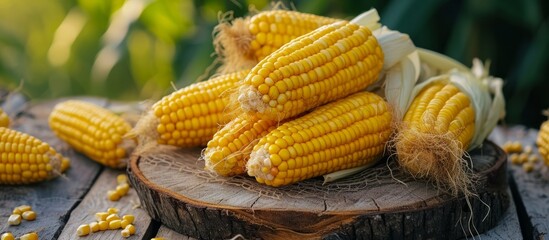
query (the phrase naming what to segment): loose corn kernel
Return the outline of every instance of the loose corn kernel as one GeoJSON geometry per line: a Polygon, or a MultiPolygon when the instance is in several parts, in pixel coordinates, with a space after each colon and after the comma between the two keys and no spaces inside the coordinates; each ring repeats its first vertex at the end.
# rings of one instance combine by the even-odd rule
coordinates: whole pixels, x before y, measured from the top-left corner
{"type": "Polygon", "coordinates": [[[22,217],[24,220],[31,221],[35,220],[37,215],[36,214],[34,211],[25,211],[24,213],[23,211],[22,217]]]}
{"type": "Polygon", "coordinates": [[[527,163],[524,163],[522,167],[523,167],[523,169],[525,172],[529,172],[533,171],[534,168],[534,164],[529,162],[525,162],[527,163]]]}
{"type": "MultiPolygon", "coordinates": [[[[537,144],[539,154],[544,161],[545,166],[549,166],[549,120],[546,120],[546,121],[542,123],[539,129],[538,135],[536,139],[536,146],[537,144]]],[[[543,113],[548,116],[549,116],[549,110],[548,110],[543,113]]]]}
{"type": "Polygon", "coordinates": [[[71,147],[87,156],[91,159],[103,165],[113,168],[122,168],[126,166],[126,159],[130,150],[136,146],[135,140],[123,137],[132,129],[131,125],[122,118],[109,110],[88,102],[76,100],[69,100],[57,104],[54,108],[49,117],[49,125],[56,136],[68,143],[71,147]]]}
{"type": "Polygon", "coordinates": [[[99,228],[99,230],[102,231],[107,230],[109,226],[109,223],[106,221],[100,221],[98,222],[99,228]]]}
{"type": "Polygon", "coordinates": [[[21,215],[17,214],[13,214],[9,216],[8,220],[8,224],[14,226],[19,225],[21,222],[21,215]]]}
{"type": "Polygon", "coordinates": [[[120,193],[118,191],[114,190],[109,190],[107,193],[107,198],[111,201],[118,201],[121,197],[120,193]]]}
{"type": "Polygon", "coordinates": [[[521,164],[519,157],[519,154],[513,153],[509,155],[509,157],[512,163],[517,165],[520,164],[521,164]]]}
{"type": "Polygon", "coordinates": [[[77,235],[80,236],[85,236],[89,234],[91,230],[89,225],[87,224],[84,224],[80,225],[77,229],[77,235]]]}
{"type": "Polygon", "coordinates": [[[110,207],[112,208],[108,208],[107,211],[109,214],[114,214],[119,212],[119,209],[118,208],[110,207]]]}
{"type": "Polygon", "coordinates": [[[125,229],[121,231],[121,236],[126,238],[131,236],[130,232],[127,230],[125,229]]]}
{"type": "Polygon", "coordinates": [[[109,222],[110,222],[114,220],[120,220],[120,218],[117,214],[113,213],[114,214],[109,214],[111,215],[107,216],[106,221],[109,222]]]}
{"type": "Polygon", "coordinates": [[[124,228],[130,224],[130,222],[126,220],[121,220],[121,228],[124,228]]]}
{"type": "Polygon", "coordinates": [[[98,222],[93,222],[89,224],[91,232],[93,233],[94,232],[98,232],[100,230],[100,226],[98,222]]]}
{"type": "Polygon", "coordinates": [[[127,221],[131,224],[133,223],[135,218],[134,215],[124,215],[122,218],[122,219],[127,221]]]}
{"type": "Polygon", "coordinates": [[[32,233],[28,233],[23,235],[18,239],[23,240],[39,240],[39,237],[37,233],[35,232],[30,232],[32,233]]]}
{"type": "Polygon", "coordinates": [[[528,160],[529,154],[522,152],[524,153],[520,153],[519,156],[519,162],[522,163],[526,163],[528,160]]]}
{"type": "Polygon", "coordinates": [[[127,195],[127,194],[130,188],[129,185],[130,184],[125,183],[118,185],[116,188],[116,190],[120,196],[124,196],[127,195]]]}
{"type": "Polygon", "coordinates": [[[126,174],[119,174],[117,177],[117,183],[120,184],[128,183],[128,178],[126,174]]]}
{"type": "Polygon", "coordinates": [[[528,158],[528,162],[532,163],[536,163],[539,159],[537,155],[530,155],[528,158]]]}
{"type": "Polygon", "coordinates": [[[101,221],[105,221],[106,219],[110,214],[111,213],[105,212],[98,212],[95,214],[95,218],[98,222],[101,221]]]}
{"type": "Polygon", "coordinates": [[[6,232],[2,234],[0,238],[0,240],[15,240],[15,239],[14,235],[10,232],[6,232]]]}
{"type": "Polygon", "coordinates": [[[127,225],[124,229],[129,231],[131,235],[135,234],[136,230],[135,226],[131,224],[130,224],[128,225],[127,225]]]}
{"type": "MultiPolygon", "coordinates": [[[[32,209],[32,207],[28,205],[22,205],[15,208],[21,213],[19,214],[21,214],[27,211],[33,210],[32,209]]],[[[15,209],[14,210],[15,212],[15,209]]]]}
{"type": "Polygon", "coordinates": [[[120,229],[121,227],[121,220],[117,219],[119,220],[114,220],[109,222],[109,229],[113,230],[116,229],[120,229]]]}
{"type": "Polygon", "coordinates": [[[520,141],[515,141],[511,143],[511,148],[513,153],[514,152],[518,153],[522,152],[522,145],[520,141]]]}

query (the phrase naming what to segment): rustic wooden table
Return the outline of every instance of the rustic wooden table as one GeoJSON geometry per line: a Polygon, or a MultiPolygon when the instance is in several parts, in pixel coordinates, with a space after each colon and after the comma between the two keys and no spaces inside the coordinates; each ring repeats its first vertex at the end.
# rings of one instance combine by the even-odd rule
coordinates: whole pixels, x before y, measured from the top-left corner
{"type": "MultiPolygon", "coordinates": [[[[113,202],[106,199],[106,192],[116,187],[116,176],[124,172],[103,167],[72,150],[52,134],[45,121],[55,102],[28,104],[22,96],[14,95],[1,106],[15,118],[13,127],[23,132],[27,132],[48,142],[72,160],[72,166],[65,176],[43,183],[24,186],[0,186],[0,233],[9,231],[18,236],[31,231],[37,231],[41,239],[79,239],[75,233],[78,225],[94,221],[94,212],[104,211],[109,207],[118,207],[122,214],[133,214],[136,218],[136,234],[128,239],[148,239],[159,236],[169,239],[192,239],[176,232],[151,219],[141,207],[136,193],[133,189],[119,201],[113,202]],[[7,219],[13,208],[23,204],[31,205],[38,214],[37,220],[30,222],[24,221],[18,226],[8,226],[7,219]]],[[[512,196],[511,204],[505,216],[495,228],[481,235],[482,239],[542,239],[549,231],[549,169],[538,162],[534,171],[526,174],[521,167],[509,163],[509,191],[512,196]]],[[[524,146],[529,145],[534,147],[534,152],[537,153],[534,141],[538,131],[517,126],[509,127],[499,127],[490,135],[490,139],[500,145],[510,140],[521,141],[524,146]]],[[[91,234],[81,239],[124,239],[118,231],[108,230],[91,234]]],[[[113,106],[113,104],[100,99],[87,99],[103,106],[113,106]]]]}

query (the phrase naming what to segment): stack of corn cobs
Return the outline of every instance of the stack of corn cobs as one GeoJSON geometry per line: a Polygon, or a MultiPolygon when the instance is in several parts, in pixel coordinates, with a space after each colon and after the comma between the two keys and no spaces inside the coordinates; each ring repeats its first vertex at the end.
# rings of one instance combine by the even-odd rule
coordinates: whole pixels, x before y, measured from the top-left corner
{"type": "MultiPolygon", "coordinates": [[[[476,59],[470,69],[445,56],[415,47],[407,35],[388,29],[380,24],[376,10],[372,9],[349,21],[284,10],[262,11],[250,17],[220,23],[214,30],[216,51],[223,63],[218,74],[211,79],[193,84],[162,98],[143,116],[129,135],[138,138],[138,148],[158,144],[188,147],[207,146],[202,155],[206,169],[222,176],[247,174],[254,177],[260,183],[277,187],[324,175],[326,179],[338,179],[375,164],[384,155],[396,153],[400,166],[415,177],[428,179],[453,194],[468,191],[471,184],[471,165],[467,163],[466,151],[478,147],[504,115],[504,99],[501,91],[502,80],[488,76],[488,68],[476,59]]],[[[88,134],[80,133],[75,125],[90,123],[87,109],[73,102],[71,106],[60,106],[51,114],[50,125],[56,134],[92,158],[109,166],[118,167],[125,165],[122,160],[133,149],[135,142],[121,139],[129,127],[122,123],[103,123],[109,114],[103,112],[93,117],[97,127],[87,127],[88,134]],[[97,139],[101,140],[101,144],[89,145],[97,139]]]]}

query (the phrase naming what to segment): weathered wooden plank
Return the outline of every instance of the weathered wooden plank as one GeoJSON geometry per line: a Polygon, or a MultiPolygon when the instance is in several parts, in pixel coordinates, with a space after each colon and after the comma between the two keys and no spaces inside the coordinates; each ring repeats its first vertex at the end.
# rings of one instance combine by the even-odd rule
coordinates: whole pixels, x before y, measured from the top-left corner
{"type": "Polygon", "coordinates": [[[192,238],[181,234],[174,231],[167,227],[163,225],[159,228],[157,235],[156,233],[156,237],[162,237],[166,239],[173,240],[195,240],[195,238],[192,238]]]}
{"type": "MultiPolygon", "coordinates": [[[[139,203],[138,197],[134,189],[130,189],[129,193],[118,201],[114,202],[107,199],[107,191],[115,189],[117,185],[116,177],[120,174],[125,172],[119,170],[115,170],[106,168],[97,179],[92,187],[80,204],[71,212],[70,217],[59,238],[60,239],[78,239],[76,232],[79,225],[94,222],[96,212],[106,211],[110,207],[114,207],[120,209],[119,216],[130,214],[135,215],[135,220],[134,224],[136,228],[136,233],[133,239],[142,239],[150,234],[147,231],[151,223],[151,219],[145,211],[137,207],[139,203]]],[[[102,231],[90,234],[86,239],[126,239],[122,237],[120,230],[112,230],[102,231]]]]}
{"type": "MultiPolygon", "coordinates": [[[[47,124],[47,118],[55,102],[47,102],[34,105],[22,112],[13,122],[12,127],[20,131],[25,132],[47,142],[62,154],[71,159],[71,167],[64,176],[45,182],[36,184],[21,186],[0,186],[0,218],[2,222],[0,226],[0,232],[7,231],[13,232],[17,236],[32,231],[37,231],[41,239],[56,239],[64,225],[72,208],[79,203],[88,190],[99,173],[101,169],[100,165],[73,151],[64,143],[53,135],[47,124]],[[37,220],[30,222],[24,222],[18,226],[8,226],[4,224],[13,208],[23,204],[27,204],[31,205],[38,215],[37,220]]],[[[18,109],[14,104],[14,109],[18,109]]],[[[13,110],[16,112],[20,110],[13,110]]]]}
{"type": "MultiPolygon", "coordinates": [[[[483,234],[479,235],[480,239],[488,240],[511,239],[522,239],[523,237],[521,232],[519,220],[514,200],[511,197],[510,201],[510,205],[503,217],[499,222],[498,225],[489,231],[483,234]]],[[[508,190],[509,197],[511,195],[510,189],[508,190]]]]}
{"type": "MultiPolygon", "coordinates": [[[[548,167],[543,165],[542,161],[538,161],[535,165],[533,172],[527,173],[523,170],[521,166],[511,164],[510,171],[516,186],[516,191],[520,197],[517,201],[519,212],[519,218],[521,215],[520,209],[525,209],[525,217],[520,218],[523,228],[524,238],[543,239],[549,232],[549,171],[548,167]]],[[[535,154],[538,154],[535,142],[538,132],[534,129],[527,129],[521,126],[516,126],[507,128],[496,128],[490,137],[499,144],[503,144],[508,141],[520,141],[523,146],[532,146],[535,154]]]]}

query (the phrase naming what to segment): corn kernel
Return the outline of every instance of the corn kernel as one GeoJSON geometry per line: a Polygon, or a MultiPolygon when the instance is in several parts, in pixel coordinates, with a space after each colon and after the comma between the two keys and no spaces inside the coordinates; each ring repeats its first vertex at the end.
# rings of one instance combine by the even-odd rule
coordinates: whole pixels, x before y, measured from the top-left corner
{"type": "Polygon", "coordinates": [[[17,214],[12,214],[8,219],[8,224],[13,226],[18,225],[21,223],[21,215],[17,214]]]}
{"type": "Polygon", "coordinates": [[[536,163],[539,159],[537,155],[530,155],[528,158],[528,162],[532,163],[536,163]]]}
{"type": "Polygon", "coordinates": [[[117,191],[113,190],[109,190],[107,193],[107,196],[110,201],[118,201],[121,197],[121,196],[117,191]]]}
{"type": "Polygon", "coordinates": [[[107,211],[110,215],[111,214],[118,213],[119,211],[119,209],[118,208],[110,207],[112,208],[108,208],[107,211]]]}
{"type": "Polygon", "coordinates": [[[117,214],[113,213],[114,214],[109,214],[111,215],[107,216],[106,221],[109,222],[110,222],[114,220],[120,220],[120,218],[117,214]]]}
{"type": "MultiPolygon", "coordinates": [[[[22,205],[15,208],[21,213],[19,214],[21,214],[27,211],[33,210],[32,209],[32,207],[28,205],[22,205]]],[[[15,209],[14,210],[15,212],[15,209]]]]}
{"type": "Polygon", "coordinates": [[[116,187],[116,190],[120,196],[123,196],[127,194],[129,190],[129,184],[125,183],[123,184],[121,184],[116,187]]]}
{"type": "Polygon", "coordinates": [[[520,153],[519,156],[519,161],[520,163],[524,163],[527,162],[529,155],[526,153],[520,153]]]}
{"type": "Polygon", "coordinates": [[[77,235],[80,236],[85,236],[89,234],[91,230],[90,226],[87,224],[84,224],[80,225],[77,229],[77,235]]]}
{"type": "Polygon", "coordinates": [[[12,212],[12,214],[14,214],[21,215],[22,213],[18,208],[14,208],[12,212]]]}
{"type": "Polygon", "coordinates": [[[106,219],[110,214],[107,212],[99,212],[95,214],[95,218],[98,222],[101,221],[105,221],[106,219]]]}
{"type": "Polygon", "coordinates": [[[94,232],[98,232],[100,229],[99,223],[97,222],[93,222],[89,224],[91,232],[93,233],[94,232]]]}
{"type": "Polygon", "coordinates": [[[128,179],[126,174],[119,174],[117,177],[117,183],[120,184],[128,183],[128,179]]]}
{"type": "Polygon", "coordinates": [[[534,165],[532,163],[528,162],[527,162],[523,164],[523,169],[525,172],[529,172],[533,171],[534,167],[534,165]]]}
{"type": "Polygon", "coordinates": [[[131,224],[133,223],[135,218],[134,215],[124,215],[122,218],[122,219],[127,221],[131,224]]]}
{"type": "Polygon", "coordinates": [[[0,238],[0,240],[15,240],[14,235],[10,232],[6,232],[2,234],[0,238]]]}
{"type": "Polygon", "coordinates": [[[130,224],[129,221],[125,220],[121,220],[121,228],[124,228],[130,224]]]}
{"type": "Polygon", "coordinates": [[[102,231],[107,230],[109,226],[109,223],[106,221],[100,221],[98,222],[99,228],[99,230],[102,231]]]}
{"type": "Polygon", "coordinates": [[[135,234],[136,230],[134,225],[130,224],[128,225],[124,228],[124,229],[129,231],[131,235],[135,234]]]}
{"type": "Polygon", "coordinates": [[[129,231],[124,229],[124,230],[121,231],[121,236],[126,238],[131,236],[130,232],[129,231]]]}
{"type": "Polygon", "coordinates": [[[28,233],[23,235],[18,239],[23,240],[39,240],[39,237],[37,233],[35,232],[30,232],[32,233],[28,233]]]}
{"type": "Polygon", "coordinates": [[[31,221],[35,220],[37,215],[36,214],[34,211],[25,211],[24,213],[23,211],[22,217],[24,220],[31,221]]]}
{"type": "Polygon", "coordinates": [[[121,227],[121,220],[112,220],[114,221],[110,221],[109,224],[109,229],[113,230],[116,229],[120,229],[121,227]]]}
{"type": "Polygon", "coordinates": [[[522,145],[520,141],[515,141],[511,143],[511,148],[513,153],[514,152],[518,153],[522,152],[522,145]]]}
{"type": "Polygon", "coordinates": [[[519,159],[519,155],[515,153],[513,153],[509,155],[510,160],[512,163],[517,165],[521,163],[519,159]]]}

